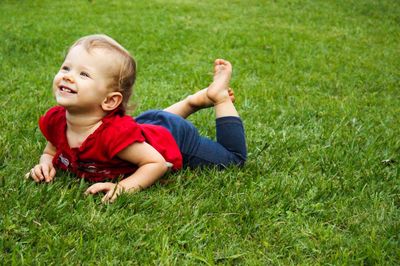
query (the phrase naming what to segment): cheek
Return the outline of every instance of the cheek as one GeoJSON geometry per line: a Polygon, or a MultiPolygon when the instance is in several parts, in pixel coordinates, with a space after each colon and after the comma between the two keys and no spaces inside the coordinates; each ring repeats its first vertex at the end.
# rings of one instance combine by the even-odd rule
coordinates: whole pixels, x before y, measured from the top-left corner
{"type": "Polygon", "coordinates": [[[56,74],[53,80],[53,87],[54,87],[60,82],[62,78],[60,73],[56,74]]]}

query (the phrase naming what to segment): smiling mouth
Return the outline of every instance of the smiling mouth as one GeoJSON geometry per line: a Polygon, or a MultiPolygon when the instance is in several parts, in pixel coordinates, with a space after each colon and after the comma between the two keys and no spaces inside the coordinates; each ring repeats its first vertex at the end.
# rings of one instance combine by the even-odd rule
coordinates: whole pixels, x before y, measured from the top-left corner
{"type": "Polygon", "coordinates": [[[61,85],[60,87],[59,85],[59,90],[64,92],[76,94],[77,92],[66,86],[61,85]]]}

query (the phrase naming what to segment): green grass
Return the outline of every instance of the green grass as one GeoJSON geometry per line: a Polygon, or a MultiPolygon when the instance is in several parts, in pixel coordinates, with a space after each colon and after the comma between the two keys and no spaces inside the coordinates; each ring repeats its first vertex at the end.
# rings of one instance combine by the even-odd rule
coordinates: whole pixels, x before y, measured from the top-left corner
{"type": "MultiPolygon", "coordinates": [[[[0,88],[3,99],[0,103],[0,231],[0,260],[5,264],[137,264],[188,265],[239,264],[251,265],[302,264],[396,265],[400,263],[400,95],[400,3],[394,0],[331,1],[188,1],[96,1],[0,1],[0,88]],[[138,62],[139,69],[135,95],[131,102],[138,104],[134,114],[152,108],[162,108],[209,84],[212,78],[212,61],[220,57],[230,60],[234,67],[232,85],[236,93],[236,105],[245,123],[250,158],[244,169],[231,168],[223,172],[212,170],[187,170],[166,176],[165,180],[142,192],[123,196],[113,205],[101,205],[101,196],[85,197],[83,193],[89,184],[59,172],[54,183],[47,185],[24,180],[23,176],[38,160],[45,142],[37,126],[38,117],[54,104],[51,92],[51,83],[68,46],[79,37],[94,33],[105,33],[115,38],[133,53],[138,62]]],[[[214,136],[213,110],[205,110],[191,118],[204,135],[214,136]]]]}

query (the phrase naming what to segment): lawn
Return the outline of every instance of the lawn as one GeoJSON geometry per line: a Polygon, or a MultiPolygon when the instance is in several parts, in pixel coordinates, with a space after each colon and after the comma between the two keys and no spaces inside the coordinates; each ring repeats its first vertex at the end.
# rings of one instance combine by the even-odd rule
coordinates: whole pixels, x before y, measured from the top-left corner
{"type": "MultiPolygon", "coordinates": [[[[212,265],[216,264],[267,265],[302,264],[395,265],[400,263],[400,95],[400,2],[395,0],[265,1],[261,0],[209,1],[176,0],[140,1],[4,1],[0,2],[0,90],[4,100],[0,104],[0,259],[5,265],[14,264],[111,264],[212,265]],[[232,61],[234,71],[231,85],[236,94],[236,104],[245,124],[249,153],[247,165],[243,168],[188,170],[170,174],[146,191],[120,197],[114,204],[102,205],[100,196],[85,197],[83,193],[89,184],[59,171],[53,184],[38,184],[24,179],[24,174],[37,162],[46,142],[37,126],[37,119],[55,103],[51,90],[51,84],[69,45],[80,36],[103,32],[116,39],[132,53],[138,62],[138,77],[132,102],[136,106],[131,115],[153,108],[163,108],[208,85],[212,79],[212,63],[216,57],[232,61]]],[[[214,137],[213,110],[203,110],[190,118],[204,136],[214,137]]]]}

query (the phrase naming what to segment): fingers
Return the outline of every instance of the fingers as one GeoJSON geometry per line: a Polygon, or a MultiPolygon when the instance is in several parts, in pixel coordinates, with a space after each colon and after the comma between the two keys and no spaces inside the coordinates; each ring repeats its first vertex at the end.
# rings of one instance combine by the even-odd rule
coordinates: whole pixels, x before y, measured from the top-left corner
{"type": "Polygon", "coordinates": [[[102,202],[105,203],[113,203],[117,198],[117,197],[125,191],[124,187],[117,183],[118,184],[113,184],[114,186],[114,188],[107,193],[102,199],[102,202]]]}
{"type": "Polygon", "coordinates": [[[48,180],[45,181],[47,182],[51,182],[54,178],[56,174],[56,171],[54,167],[51,167],[49,174],[49,176],[48,180]]]}
{"type": "Polygon", "coordinates": [[[44,179],[45,183],[46,181],[47,183],[52,181],[54,177],[56,172],[54,167],[44,164],[42,168],[42,172],[44,179]]]}
{"type": "Polygon", "coordinates": [[[44,176],[42,174],[41,167],[38,165],[35,166],[35,167],[30,170],[30,175],[35,182],[39,182],[44,179],[44,176]]]}
{"type": "Polygon", "coordinates": [[[122,193],[123,189],[122,187],[118,185],[113,183],[108,182],[106,183],[98,183],[94,184],[87,189],[85,193],[86,195],[91,194],[96,194],[100,192],[104,192],[107,193],[103,196],[102,201],[104,203],[110,203],[114,202],[117,197],[122,193]]]}
{"type": "Polygon", "coordinates": [[[106,194],[102,199],[102,203],[113,203],[115,201],[119,194],[117,191],[112,190],[107,193],[106,194]]]}
{"type": "Polygon", "coordinates": [[[56,173],[56,172],[55,168],[51,165],[43,164],[39,164],[30,170],[30,172],[25,175],[25,178],[33,177],[31,178],[36,182],[42,182],[40,181],[50,182],[52,181],[56,173]]]}
{"type": "Polygon", "coordinates": [[[86,195],[91,194],[96,194],[103,191],[108,192],[106,191],[110,190],[110,186],[109,183],[96,183],[92,185],[85,191],[85,193],[86,195]]]}

